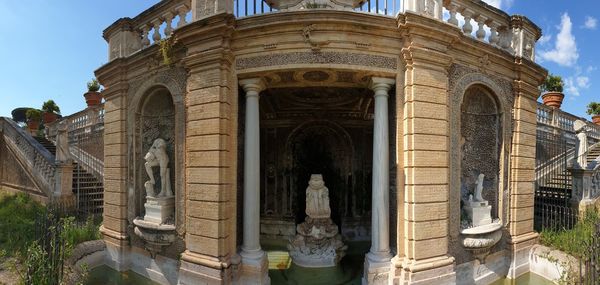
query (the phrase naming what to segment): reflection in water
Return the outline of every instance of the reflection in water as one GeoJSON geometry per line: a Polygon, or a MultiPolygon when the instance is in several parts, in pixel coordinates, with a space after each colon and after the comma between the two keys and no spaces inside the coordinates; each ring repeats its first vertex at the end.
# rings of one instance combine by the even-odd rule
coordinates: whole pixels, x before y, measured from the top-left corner
{"type": "Polygon", "coordinates": [[[102,265],[102,266],[92,269],[89,274],[88,280],[83,284],[90,285],[128,285],[132,284],[139,285],[158,285],[159,283],[154,282],[130,270],[131,271],[120,272],[113,269],[106,265],[102,265]]]}

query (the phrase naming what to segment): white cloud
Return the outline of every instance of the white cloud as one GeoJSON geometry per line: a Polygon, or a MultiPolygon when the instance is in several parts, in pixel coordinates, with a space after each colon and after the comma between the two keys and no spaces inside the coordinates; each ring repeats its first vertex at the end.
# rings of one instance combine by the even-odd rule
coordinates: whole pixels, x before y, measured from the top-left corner
{"type": "Polygon", "coordinates": [[[546,44],[552,39],[552,35],[542,35],[538,41],[538,43],[542,45],[546,44]]]}
{"type": "Polygon", "coordinates": [[[573,77],[567,77],[569,78],[565,78],[564,82],[565,84],[565,91],[570,95],[576,97],[580,96],[579,89],[575,83],[573,77]]]}
{"type": "Polygon", "coordinates": [[[580,76],[576,77],[577,86],[581,88],[586,88],[586,89],[590,87],[590,81],[589,77],[585,76],[580,76]]]}
{"type": "Polygon", "coordinates": [[[554,62],[562,66],[573,66],[577,61],[579,54],[577,49],[576,40],[572,32],[572,23],[568,14],[564,13],[561,18],[560,32],[557,35],[554,49],[543,51],[539,54],[542,60],[554,62]]]}
{"type": "Polygon", "coordinates": [[[583,28],[590,29],[596,29],[597,25],[597,19],[593,17],[589,16],[587,16],[584,24],[583,28]]]}
{"type": "Polygon", "coordinates": [[[499,9],[509,9],[512,5],[514,0],[482,0],[485,2],[490,5],[499,9]]]}

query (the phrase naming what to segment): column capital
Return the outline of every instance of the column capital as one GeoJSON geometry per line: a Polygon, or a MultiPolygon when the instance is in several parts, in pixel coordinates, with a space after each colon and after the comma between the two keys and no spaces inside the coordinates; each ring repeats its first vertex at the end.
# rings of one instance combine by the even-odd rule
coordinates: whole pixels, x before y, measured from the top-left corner
{"type": "Polygon", "coordinates": [[[258,78],[254,78],[246,79],[239,80],[239,86],[240,84],[246,93],[246,96],[250,96],[254,95],[256,96],[262,91],[266,89],[266,85],[264,79],[259,77],[258,78]]]}
{"type": "Polygon", "coordinates": [[[390,90],[395,83],[395,79],[378,77],[372,77],[369,83],[369,88],[375,92],[375,96],[382,95],[388,95],[389,90],[390,90]]]}

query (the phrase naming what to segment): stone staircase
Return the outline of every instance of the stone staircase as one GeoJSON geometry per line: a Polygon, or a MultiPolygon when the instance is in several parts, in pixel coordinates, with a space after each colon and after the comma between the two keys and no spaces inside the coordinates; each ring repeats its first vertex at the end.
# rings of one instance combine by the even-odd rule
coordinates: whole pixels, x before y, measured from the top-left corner
{"type": "MultiPolygon", "coordinates": [[[[73,182],[72,186],[73,190],[79,210],[88,213],[102,213],[103,207],[103,183],[84,169],[77,163],[73,161],[73,182]]],[[[56,155],[56,146],[50,141],[43,137],[35,137],[34,139],[38,142],[54,155],[56,155]]]]}
{"type": "MultiPolygon", "coordinates": [[[[559,204],[565,201],[569,201],[571,197],[572,183],[572,176],[571,172],[567,169],[562,169],[562,171],[555,173],[541,185],[536,196],[540,197],[544,197],[545,202],[553,204],[559,204]]],[[[600,147],[595,147],[590,150],[587,159],[588,163],[590,163],[600,156],[600,147]]]]}

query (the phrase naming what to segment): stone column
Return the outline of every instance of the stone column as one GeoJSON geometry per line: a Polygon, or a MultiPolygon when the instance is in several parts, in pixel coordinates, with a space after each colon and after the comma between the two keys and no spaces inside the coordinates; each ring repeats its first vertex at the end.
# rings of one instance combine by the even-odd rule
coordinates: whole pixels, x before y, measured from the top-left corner
{"type": "Polygon", "coordinates": [[[244,184],[243,207],[243,240],[242,249],[240,254],[242,258],[242,283],[247,284],[266,284],[270,283],[268,275],[267,256],[260,246],[259,238],[260,234],[260,143],[259,103],[259,93],[266,88],[261,78],[254,78],[252,79],[240,80],[240,84],[246,93],[246,103],[244,149],[244,184]]]}
{"type": "Polygon", "coordinates": [[[373,138],[373,161],[372,186],[371,237],[372,243],[370,251],[367,255],[365,261],[365,271],[363,283],[374,284],[387,284],[389,279],[390,263],[391,257],[389,243],[389,139],[388,106],[388,92],[396,81],[393,79],[375,77],[371,79],[370,87],[374,92],[375,106],[374,104],[375,112],[373,138]]]}

